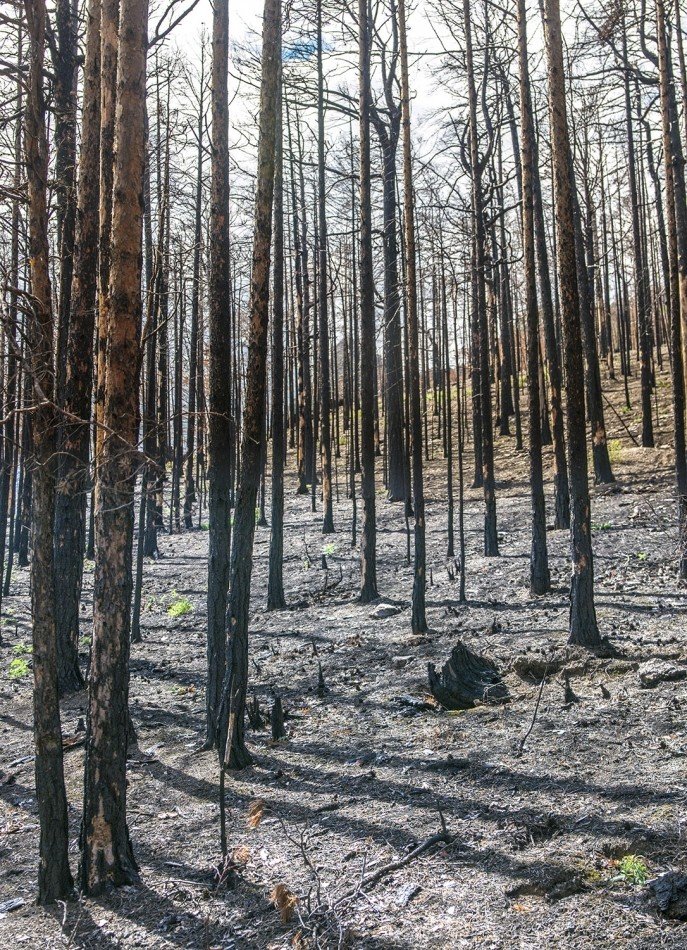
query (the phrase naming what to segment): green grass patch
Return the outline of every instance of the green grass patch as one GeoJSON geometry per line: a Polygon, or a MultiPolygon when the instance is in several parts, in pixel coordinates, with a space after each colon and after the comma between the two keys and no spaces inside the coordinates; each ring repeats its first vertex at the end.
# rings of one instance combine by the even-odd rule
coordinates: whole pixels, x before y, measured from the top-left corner
{"type": "Polygon", "coordinates": [[[618,464],[622,461],[623,447],[620,439],[610,439],[608,442],[608,451],[611,464],[618,464]]]}
{"type": "Polygon", "coordinates": [[[8,671],[9,679],[16,682],[21,680],[28,676],[30,669],[29,665],[26,659],[22,657],[16,657],[10,662],[8,671]]]}
{"type": "Polygon", "coordinates": [[[172,595],[173,599],[169,605],[167,611],[168,615],[173,618],[177,618],[185,615],[193,611],[193,606],[189,599],[180,595],[175,591],[172,595]]]}

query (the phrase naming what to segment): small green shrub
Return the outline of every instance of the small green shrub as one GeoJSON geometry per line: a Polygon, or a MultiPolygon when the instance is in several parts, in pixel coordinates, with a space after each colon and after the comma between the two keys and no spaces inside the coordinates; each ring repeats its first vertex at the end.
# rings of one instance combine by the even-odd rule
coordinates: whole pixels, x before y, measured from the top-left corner
{"type": "Polygon", "coordinates": [[[611,464],[617,464],[621,462],[622,458],[622,444],[620,439],[610,439],[608,442],[608,447],[609,457],[611,464]]]}
{"type": "Polygon", "coordinates": [[[644,885],[648,879],[648,869],[646,863],[642,857],[633,854],[629,854],[620,859],[617,863],[617,873],[612,880],[621,881],[630,885],[644,885]]]}
{"type": "Polygon", "coordinates": [[[8,673],[10,681],[19,681],[26,677],[30,673],[30,668],[27,660],[22,657],[15,657],[10,663],[8,673]]]}
{"type": "Polygon", "coordinates": [[[167,612],[170,617],[177,618],[185,615],[193,611],[193,604],[185,597],[181,596],[175,591],[172,596],[174,598],[168,607],[167,612]]]}
{"type": "Polygon", "coordinates": [[[598,523],[592,523],[592,531],[606,531],[612,529],[612,523],[609,521],[598,523]]]}
{"type": "Polygon", "coordinates": [[[324,554],[329,556],[335,554],[337,549],[336,544],[332,542],[326,545],[324,549],[324,554]]]}
{"type": "Polygon", "coordinates": [[[33,646],[21,642],[16,644],[12,647],[12,651],[15,655],[20,656],[27,654],[31,654],[33,651],[33,646]]]}

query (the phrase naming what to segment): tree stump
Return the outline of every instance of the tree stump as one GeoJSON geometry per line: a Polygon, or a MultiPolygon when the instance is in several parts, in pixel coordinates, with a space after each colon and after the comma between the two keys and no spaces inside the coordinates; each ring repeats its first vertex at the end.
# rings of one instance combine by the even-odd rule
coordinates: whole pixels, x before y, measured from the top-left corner
{"type": "Polygon", "coordinates": [[[264,721],[257,696],[254,693],[252,701],[247,704],[247,713],[250,725],[255,730],[260,730],[264,728],[264,721]]]}
{"type": "Polygon", "coordinates": [[[496,667],[490,660],[473,652],[459,640],[439,674],[433,662],[428,664],[429,687],[434,696],[446,709],[471,709],[478,703],[500,703],[508,700],[508,691],[496,667]]]}
{"type": "Polygon", "coordinates": [[[286,736],[286,732],[284,726],[284,714],[281,699],[277,696],[272,707],[270,718],[271,723],[272,739],[276,741],[286,736]]]}

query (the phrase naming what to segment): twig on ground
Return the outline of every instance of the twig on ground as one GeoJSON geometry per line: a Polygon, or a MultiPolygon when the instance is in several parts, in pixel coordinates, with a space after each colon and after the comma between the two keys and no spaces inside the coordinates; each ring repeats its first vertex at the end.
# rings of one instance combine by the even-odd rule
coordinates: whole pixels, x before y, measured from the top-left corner
{"type": "Polygon", "coordinates": [[[404,867],[439,843],[451,844],[452,837],[448,832],[443,814],[439,812],[442,830],[426,839],[405,856],[382,866],[372,873],[362,878],[356,888],[345,893],[334,902],[334,907],[347,900],[358,895],[364,888],[372,887],[387,875],[404,867]]]}
{"type": "Polygon", "coordinates": [[[520,741],[519,747],[517,752],[517,756],[523,755],[522,754],[525,744],[531,733],[534,727],[536,720],[549,668],[549,663],[548,660],[540,685],[531,723],[527,731],[520,741]]]}

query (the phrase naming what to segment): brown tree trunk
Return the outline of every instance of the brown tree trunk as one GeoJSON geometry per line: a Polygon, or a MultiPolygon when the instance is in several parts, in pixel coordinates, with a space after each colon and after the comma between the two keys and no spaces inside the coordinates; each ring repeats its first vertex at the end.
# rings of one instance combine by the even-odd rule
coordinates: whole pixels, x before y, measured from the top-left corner
{"type": "Polygon", "coordinates": [[[81,885],[86,893],[98,893],[108,886],[136,883],[138,874],[126,824],[126,759],[129,724],[128,699],[134,501],[139,415],[143,185],[145,138],[145,96],[148,0],[122,0],[117,81],[117,101],[115,127],[107,357],[104,421],[106,429],[96,483],[96,561],[94,585],[93,634],[90,669],[82,843],[81,885]]]}
{"type": "Polygon", "coordinates": [[[62,740],[58,692],[55,620],[54,531],[56,420],[54,408],[53,316],[50,279],[47,193],[48,163],[43,77],[47,15],[44,0],[26,1],[25,8],[29,39],[28,87],[25,117],[25,150],[28,191],[28,219],[32,304],[27,320],[30,372],[34,389],[31,521],[33,548],[31,563],[31,609],[33,638],[35,776],[40,828],[38,884],[38,902],[45,903],[70,897],[73,885],[68,858],[68,820],[63,768],[62,740]]]}
{"type": "Polygon", "coordinates": [[[100,89],[100,172],[99,205],[97,341],[96,345],[97,363],[95,394],[95,465],[99,465],[104,435],[104,421],[107,339],[109,316],[109,281],[113,180],[114,132],[117,79],[119,16],[120,0],[102,0],[101,14],[100,89]]]}

